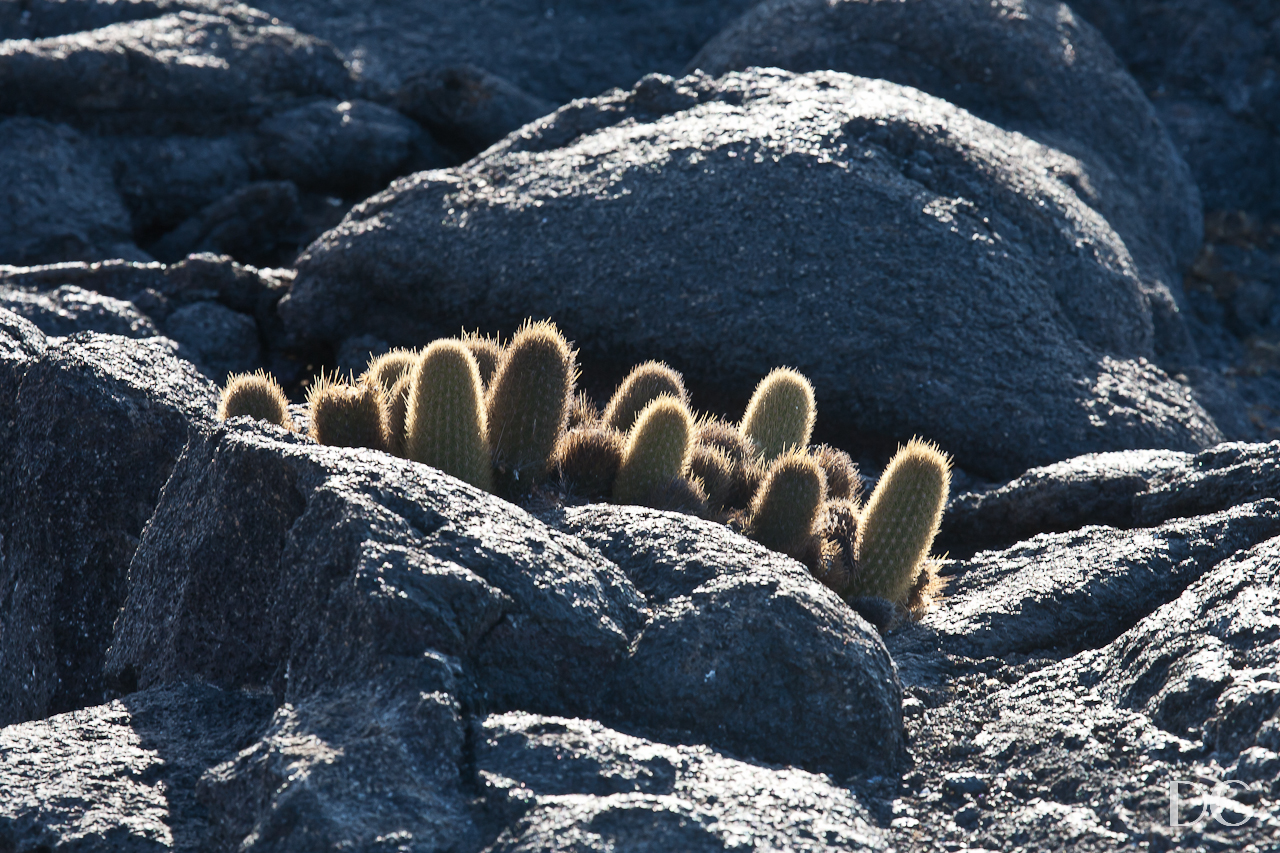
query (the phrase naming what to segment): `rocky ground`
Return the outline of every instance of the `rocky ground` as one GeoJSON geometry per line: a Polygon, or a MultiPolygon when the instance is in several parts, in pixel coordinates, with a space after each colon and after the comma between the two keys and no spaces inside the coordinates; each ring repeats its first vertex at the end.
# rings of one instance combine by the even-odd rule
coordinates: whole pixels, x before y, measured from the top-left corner
{"type": "Polygon", "coordinates": [[[0,381],[0,851],[105,850],[1119,850],[1280,850],[1280,18],[1271,6],[1226,0],[1091,1],[843,0],[438,3],[179,0],[0,0],[0,381]],[[217,387],[230,372],[269,368],[297,402],[319,370],[360,369],[371,354],[472,328],[507,335],[527,316],[552,316],[578,345],[586,391],[604,397],[631,364],[657,357],[682,370],[697,407],[736,417],[762,374],[788,363],[815,382],[819,438],[850,450],[872,481],[897,443],[918,434],[938,441],[958,463],[939,541],[946,597],[919,621],[886,626],[816,582],[805,567],[710,521],[638,507],[535,500],[518,507],[422,465],[376,452],[323,447],[264,422],[216,420],[217,387]]]}

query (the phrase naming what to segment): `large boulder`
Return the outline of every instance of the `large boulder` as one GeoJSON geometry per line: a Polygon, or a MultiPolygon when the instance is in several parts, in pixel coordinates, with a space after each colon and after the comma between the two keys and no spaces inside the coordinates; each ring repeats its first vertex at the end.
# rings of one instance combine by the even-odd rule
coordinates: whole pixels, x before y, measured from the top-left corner
{"type": "Polygon", "coordinates": [[[178,4],[166,14],[153,4],[136,4],[146,19],[99,25],[91,12],[96,6],[121,4],[75,3],[85,14],[73,22],[85,29],[47,37],[0,42],[0,114],[18,113],[71,121],[93,129],[129,133],[211,132],[227,125],[242,125],[271,105],[306,95],[343,96],[352,91],[354,83],[340,56],[325,42],[273,21],[270,15],[237,3],[191,3],[199,11],[185,10],[178,4]]]}
{"type": "Polygon", "coordinates": [[[472,703],[589,713],[598,703],[599,686],[627,653],[629,642],[641,625],[643,602],[618,569],[582,548],[566,549],[545,526],[511,506],[424,466],[378,453],[325,448],[274,427],[261,429],[241,420],[194,437],[182,455],[130,569],[129,592],[106,665],[120,681],[144,687],[195,678],[228,688],[269,688],[292,700],[328,686],[363,679],[398,660],[435,651],[465,659],[471,666],[472,703]]]}
{"type": "Polygon", "coordinates": [[[6,321],[1,336],[8,340],[0,360],[0,407],[6,413],[0,424],[0,576],[6,591],[0,611],[0,723],[18,722],[93,704],[107,696],[100,667],[116,615],[125,598],[129,563],[192,425],[213,419],[214,387],[174,354],[172,342],[162,338],[140,340],[88,333],[51,341],[9,312],[0,310],[6,321]]]}
{"type": "Polygon", "coordinates": [[[854,773],[885,774],[903,762],[906,746],[899,740],[901,693],[896,671],[875,630],[829,589],[815,583],[806,567],[729,531],[722,525],[649,509],[597,505],[566,511],[562,525],[621,566],[654,610],[621,670],[611,700],[615,717],[677,741],[692,739],[772,762],[794,764],[844,777],[854,773]],[[762,706],[761,696],[777,697],[762,706]]]}
{"type": "Polygon", "coordinates": [[[948,101],[1004,129],[1017,131],[1075,157],[1081,171],[1068,180],[1080,199],[1100,212],[1124,241],[1139,268],[1157,320],[1157,350],[1180,361],[1195,361],[1175,299],[1181,292],[1181,273],[1199,250],[1203,228],[1199,194],[1190,173],[1144,95],[1099,33],[1057,0],[1025,0],[1013,14],[1008,7],[979,0],[912,0],[908,3],[885,0],[772,0],[756,5],[709,42],[688,65],[716,76],[753,66],[775,66],[799,72],[829,69],[906,84],[948,101]]]}
{"type": "Polygon", "coordinates": [[[0,174],[0,264],[29,265],[61,261],[94,260],[105,257],[150,260],[132,241],[129,215],[114,184],[109,160],[94,142],[66,126],[31,118],[0,119],[0,159],[7,165],[0,174]]]}
{"type": "Polygon", "coordinates": [[[726,395],[725,408],[741,406],[758,379],[778,364],[791,364],[814,380],[823,417],[844,440],[858,432],[906,439],[916,432],[938,440],[968,469],[1001,477],[1085,452],[1142,447],[1194,450],[1220,439],[1219,430],[1183,387],[1147,362],[1156,355],[1151,304],[1123,241],[1069,186],[1080,161],[911,88],[839,74],[756,70],[722,77],[647,78],[631,90],[573,104],[513,135],[463,168],[419,174],[368,200],[299,258],[299,280],[279,308],[288,326],[303,337],[334,342],[365,332],[393,342],[419,344],[436,324],[513,328],[525,315],[554,316],[581,345],[585,362],[666,359],[684,372],[691,386],[726,395]]]}

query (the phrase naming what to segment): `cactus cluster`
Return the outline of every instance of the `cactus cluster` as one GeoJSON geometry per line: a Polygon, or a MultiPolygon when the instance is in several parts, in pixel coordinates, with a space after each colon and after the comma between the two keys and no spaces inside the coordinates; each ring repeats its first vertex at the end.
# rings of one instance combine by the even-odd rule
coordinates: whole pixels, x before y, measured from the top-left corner
{"type": "MultiPolygon", "coordinates": [[[[929,556],[949,490],[950,459],[933,444],[915,439],[899,449],[864,505],[860,472],[847,453],[827,445],[810,446],[816,413],[814,388],[796,369],[777,368],[760,381],[739,423],[693,414],[682,376],[665,363],[647,362],[630,371],[601,412],[585,393],[576,392],[576,352],[552,322],[526,322],[507,344],[475,333],[435,341],[422,350],[397,349],[372,360],[360,378],[317,377],[308,393],[311,438],[322,444],[380,450],[433,466],[479,488],[514,499],[527,498],[534,489],[559,489],[562,494],[679,511],[718,520],[806,564],[818,580],[848,599],[871,596],[889,601],[901,612],[921,613],[939,589],[935,563],[929,556]]],[[[224,418],[245,414],[293,429],[284,393],[271,377],[261,372],[229,378],[218,414],[224,418]]]]}

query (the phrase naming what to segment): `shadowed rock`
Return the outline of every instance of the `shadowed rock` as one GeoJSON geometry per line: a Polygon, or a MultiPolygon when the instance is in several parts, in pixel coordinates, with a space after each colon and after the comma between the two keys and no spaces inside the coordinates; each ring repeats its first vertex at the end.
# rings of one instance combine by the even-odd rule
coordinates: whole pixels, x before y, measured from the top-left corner
{"type": "MultiPolygon", "coordinates": [[[[131,240],[129,215],[113,182],[110,164],[100,146],[70,128],[31,118],[0,119],[0,159],[7,165],[0,173],[0,264],[29,265],[63,261],[121,258],[132,260],[150,260],[131,240]]],[[[0,89],[12,85],[0,81],[0,89]]]]}
{"type": "MultiPolygon", "coordinates": [[[[51,37],[0,43],[0,113],[20,113],[70,121],[84,127],[127,133],[205,132],[242,123],[265,105],[304,95],[341,96],[352,88],[351,77],[333,48],[319,39],[274,22],[269,15],[241,4],[192,4],[198,11],[183,10],[177,3],[172,12],[143,20],[129,20],[51,37]]],[[[92,15],[82,22],[93,27],[92,15]]]]}
{"type": "Polygon", "coordinates": [[[0,448],[0,574],[6,593],[0,613],[0,723],[27,720],[100,702],[104,696],[101,663],[116,614],[125,597],[127,567],[192,424],[212,421],[215,393],[212,385],[173,353],[173,343],[159,337],[140,341],[85,332],[53,343],[5,310],[0,313],[10,319],[0,336],[16,334],[0,359],[3,444],[0,448]]]}
{"type": "Polygon", "coordinates": [[[1209,514],[1280,493],[1280,443],[1263,444],[1225,443],[1194,454],[1157,450],[1091,454],[1030,471],[996,489],[959,495],[949,503],[934,550],[966,558],[979,550],[1004,548],[1039,533],[1069,531],[1091,524],[1105,524],[1121,528],[1148,527],[1176,518],[1209,514]]]}

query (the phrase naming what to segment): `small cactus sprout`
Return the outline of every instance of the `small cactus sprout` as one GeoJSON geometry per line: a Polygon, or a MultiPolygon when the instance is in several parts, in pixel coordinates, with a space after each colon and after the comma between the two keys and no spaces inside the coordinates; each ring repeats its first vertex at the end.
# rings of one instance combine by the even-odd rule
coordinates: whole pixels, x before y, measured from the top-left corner
{"type": "Polygon", "coordinates": [[[573,493],[589,498],[604,497],[611,493],[622,459],[625,441],[623,436],[616,431],[599,427],[581,427],[567,431],[562,437],[557,446],[554,463],[566,488],[573,493]]]}
{"type": "Polygon", "coordinates": [[[918,576],[909,593],[907,604],[907,609],[913,619],[920,620],[941,598],[947,580],[939,576],[940,560],[929,558],[924,561],[918,576]]]}
{"type": "Polygon", "coordinates": [[[905,447],[900,448],[885,470],[862,513],[856,544],[856,571],[849,593],[857,596],[878,595],[906,608],[938,529],[949,491],[951,459],[930,442],[913,438],[905,447]]]}
{"type": "Polygon", "coordinates": [[[803,449],[808,445],[815,419],[814,390],[809,380],[797,371],[789,368],[776,368],[759,383],[752,396],[740,426],[741,434],[751,442],[757,456],[767,465],[789,449],[803,449]]]}
{"type": "Polygon", "coordinates": [[[610,400],[603,414],[605,425],[624,433],[628,432],[637,419],[640,413],[648,404],[662,395],[669,395],[686,406],[689,402],[681,374],[662,362],[650,361],[634,367],[623,381],[610,400]]]}
{"type": "Polygon", "coordinates": [[[826,477],[829,500],[842,499],[851,501],[856,504],[861,501],[862,483],[858,468],[848,453],[825,444],[821,444],[812,450],[812,454],[822,468],[826,477]]]}
{"type": "Polygon", "coordinates": [[[751,456],[751,448],[735,426],[720,418],[708,417],[698,422],[694,439],[697,444],[720,449],[734,464],[740,464],[751,456]]]}
{"type": "Polygon", "coordinates": [[[281,387],[272,375],[262,370],[252,373],[230,374],[222,392],[218,410],[218,418],[222,420],[243,415],[270,422],[291,430],[294,426],[288,410],[288,401],[281,387]]]}
{"type": "Polygon", "coordinates": [[[497,369],[503,353],[503,347],[497,338],[482,335],[477,331],[473,333],[464,333],[461,338],[462,342],[467,346],[476,360],[482,382],[485,387],[489,386],[497,369]]]}
{"type": "Polygon", "coordinates": [[[430,344],[422,354],[411,375],[406,422],[404,446],[406,458],[436,467],[447,473],[486,491],[492,491],[492,474],[487,440],[486,419],[479,372],[475,359],[466,345],[455,339],[441,339],[430,344]]]}
{"type": "Polygon", "coordinates": [[[695,477],[678,476],[661,485],[655,485],[649,492],[641,503],[652,508],[705,517],[708,510],[706,492],[701,480],[695,477]]]}
{"type": "Polygon", "coordinates": [[[853,501],[842,498],[828,499],[824,507],[825,516],[819,535],[823,543],[821,570],[814,574],[820,581],[838,594],[843,594],[848,587],[856,567],[854,560],[857,531],[859,522],[858,505],[853,501]]]}
{"type": "Polygon", "coordinates": [[[687,407],[681,399],[665,394],[650,402],[643,410],[629,433],[620,468],[614,485],[613,494],[615,502],[625,504],[642,504],[655,489],[664,489],[672,479],[684,475],[688,465],[693,428],[692,419],[687,407]]]}
{"type": "Polygon", "coordinates": [[[508,487],[519,490],[543,477],[548,472],[557,444],[564,432],[576,376],[574,351],[553,323],[542,321],[524,324],[504,350],[486,397],[487,418],[493,465],[502,475],[508,487]]]}
{"type": "Polygon", "coordinates": [[[598,426],[600,422],[600,413],[596,405],[584,391],[579,391],[571,402],[565,430],[572,430],[580,428],[598,426]]]}
{"type": "Polygon", "coordinates": [[[412,371],[399,379],[387,394],[384,400],[387,419],[388,441],[388,452],[399,457],[405,457],[404,449],[408,398],[412,380],[412,371]]]}
{"type": "Polygon", "coordinates": [[[825,478],[818,463],[806,453],[792,450],[776,458],[769,468],[751,506],[752,538],[769,548],[796,557],[803,553],[819,522],[826,491],[825,478]]]}
{"type": "Polygon", "coordinates": [[[734,493],[738,478],[735,464],[722,450],[716,447],[702,444],[695,444],[690,457],[690,474],[702,482],[705,488],[707,505],[712,512],[719,513],[727,506],[726,502],[734,493]]]}
{"type": "Polygon", "coordinates": [[[722,509],[733,508],[746,510],[759,485],[763,473],[759,465],[754,459],[749,445],[735,426],[719,418],[706,418],[699,422],[696,433],[696,446],[717,449],[732,463],[733,479],[731,485],[723,495],[718,494],[715,482],[702,471],[695,472],[705,480],[713,506],[718,500],[722,509]]]}
{"type": "Polygon", "coordinates": [[[310,435],[317,443],[329,446],[367,448],[386,451],[387,445],[387,429],[381,389],[370,383],[348,384],[320,376],[311,384],[307,396],[310,412],[310,435]]]}
{"type": "Polygon", "coordinates": [[[383,354],[371,360],[367,369],[360,377],[360,382],[373,382],[389,393],[396,383],[411,371],[419,355],[413,350],[398,348],[383,354]]]}

